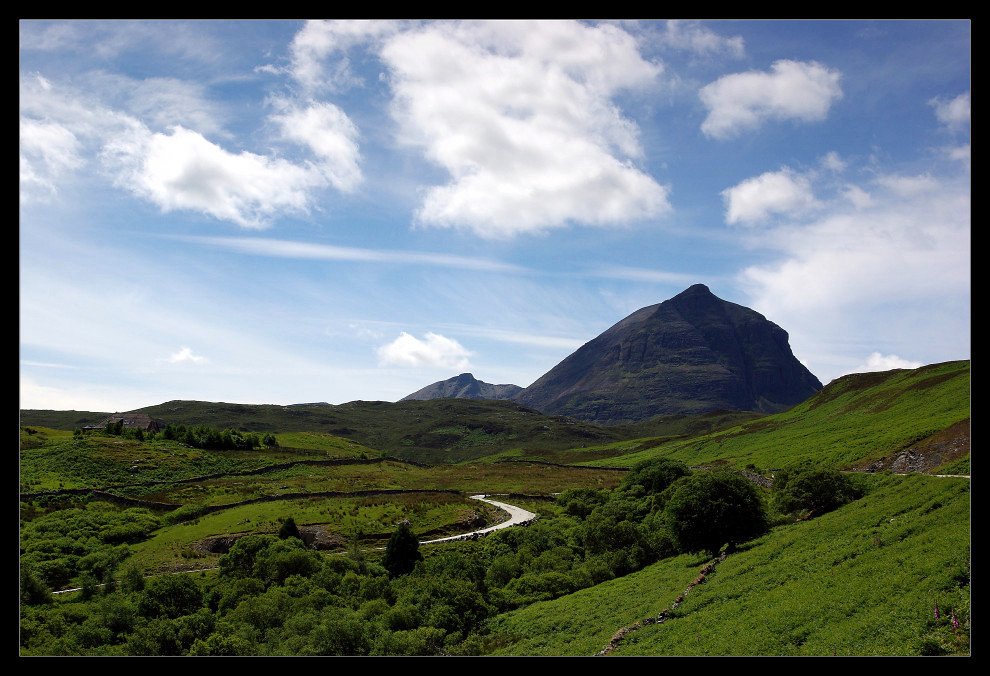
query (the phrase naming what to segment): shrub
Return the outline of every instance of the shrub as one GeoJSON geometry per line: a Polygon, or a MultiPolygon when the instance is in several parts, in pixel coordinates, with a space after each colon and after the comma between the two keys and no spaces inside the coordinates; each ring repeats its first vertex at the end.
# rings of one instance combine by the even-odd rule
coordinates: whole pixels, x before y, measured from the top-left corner
{"type": "Polygon", "coordinates": [[[786,513],[805,511],[810,515],[819,515],[833,510],[844,504],[860,497],[861,493],[847,476],[833,469],[802,468],[783,470],[775,474],[773,488],[773,505],[779,511],[786,513]]]}
{"type": "Polygon", "coordinates": [[[562,505],[566,514],[582,518],[586,517],[598,506],[608,501],[609,491],[585,488],[567,489],[561,492],[557,499],[558,504],[562,505]]]}
{"type": "Polygon", "coordinates": [[[167,525],[173,525],[183,522],[193,520],[207,513],[207,509],[205,505],[186,504],[171,512],[165,515],[162,520],[167,525]]]}
{"type": "Polygon", "coordinates": [[[153,578],[148,582],[138,602],[138,611],[141,616],[148,618],[165,617],[174,618],[196,612],[202,605],[202,594],[196,581],[187,575],[181,574],[172,574],[153,578]]]}
{"type": "Polygon", "coordinates": [[[671,494],[664,511],[664,516],[674,540],[682,552],[707,552],[713,556],[727,543],[731,546],[763,534],[768,530],[768,521],[761,497],[756,486],[741,476],[726,470],[713,470],[697,473],[683,478],[671,486],[671,494]]]}

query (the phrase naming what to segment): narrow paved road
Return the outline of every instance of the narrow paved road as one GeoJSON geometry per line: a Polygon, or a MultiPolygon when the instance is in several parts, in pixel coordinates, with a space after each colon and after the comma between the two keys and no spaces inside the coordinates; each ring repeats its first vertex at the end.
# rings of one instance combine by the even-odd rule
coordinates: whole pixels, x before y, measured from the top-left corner
{"type": "Polygon", "coordinates": [[[505,503],[492,500],[485,494],[470,496],[474,499],[477,499],[502,509],[510,514],[510,519],[506,521],[487,528],[469,533],[420,542],[420,545],[431,544],[440,542],[457,540],[476,535],[483,535],[496,530],[518,525],[536,518],[536,514],[515,506],[505,503]]]}

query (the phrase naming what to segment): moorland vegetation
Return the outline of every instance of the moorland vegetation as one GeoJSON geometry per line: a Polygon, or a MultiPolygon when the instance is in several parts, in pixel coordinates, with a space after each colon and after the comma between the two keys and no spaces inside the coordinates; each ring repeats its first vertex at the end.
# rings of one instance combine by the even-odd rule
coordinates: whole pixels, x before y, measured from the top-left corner
{"type": "MultiPolygon", "coordinates": [[[[377,407],[396,425],[387,438],[399,448],[414,435],[447,435],[445,444],[429,446],[430,459],[451,451],[450,463],[409,462],[370,442],[386,433],[335,434],[322,427],[279,431],[276,418],[260,430],[219,420],[173,419],[173,433],[138,436],[112,430],[74,433],[79,418],[48,428],[22,411],[20,566],[20,651],[22,655],[594,655],[610,644],[612,654],[878,654],[968,654],[970,607],[969,480],[928,476],[935,473],[968,473],[968,438],[944,436],[969,420],[969,363],[956,363],[842,379],[793,409],[769,416],[679,417],[638,427],[643,434],[574,425],[505,403],[405,402],[407,417],[395,405],[355,406],[364,417],[377,407]],[[468,533],[504,517],[468,495],[495,492],[541,516],[529,526],[496,531],[483,538],[424,545],[428,539],[468,533]],[[927,458],[924,472],[901,477],[885,469],[908,453],[927,458]],[[511,407],[530,432],[507,440],[519,428],[506,422],[511,407]],[[251,443],[186,443],[191,439],[252,439],[251,443]],[[500,444],[476,443],[479,429],[500,444]]],[[[299,411],[286,406],[286,419],[296,425],[299,411]]]]}

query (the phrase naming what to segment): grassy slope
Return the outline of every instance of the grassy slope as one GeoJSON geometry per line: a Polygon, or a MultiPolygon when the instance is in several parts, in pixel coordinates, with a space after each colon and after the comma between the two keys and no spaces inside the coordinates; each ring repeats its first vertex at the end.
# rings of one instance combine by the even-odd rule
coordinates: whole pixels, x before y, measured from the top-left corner
{"type": "Polygon", "coordinates": [[[677,439],[637,452],[598,461],[593,464],[624,466],[658,455],[680,459],[692,466],[723,460],[739,467],[752,463],[761,468],[777,468],[802,461],[844,468],[892,454],[968,418],[970,414],[970,368],[968,360],[927,366],[917,369],[851,375],[835,380],[818,394],[792,409],[715,433],[687,440],[677,439]]]}
{"type": "MultiPolygon", "coordinates": [[[[907,655],[935,646],[953,653],[969,650],[952,632],[949,613],[954,609],[968,636],[970,535],[969,480],[915,476],[871,478],[879,485],[865,498],[817,519],[779,528],[730,556],[704,584],[696,586],[663,625],[646,625],[626,636],[615,655],[907,655]],[[935,622],[933,612],[937,600],[943,616],[935,622]]],[[[607,644],[614,632],[670,606],[695,578],[703,560],[696,557],[682,556],[660,562],[645,570],[551,602],[539,603],[499,617],[491,625],[495,644],[508,644],[495,654],[518,655],[593,655],[607,644]]]]}

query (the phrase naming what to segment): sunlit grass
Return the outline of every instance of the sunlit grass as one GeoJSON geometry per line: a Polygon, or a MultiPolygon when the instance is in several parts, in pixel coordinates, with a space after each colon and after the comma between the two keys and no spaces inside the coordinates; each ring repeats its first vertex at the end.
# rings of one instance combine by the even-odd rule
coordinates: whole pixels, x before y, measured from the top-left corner
{"type": "MultiPolygon", "coordinates": [[[[968,633],[953,631],[948,618],[953,609],[969,629],[969,481],[916,476],[875,478],[879,485],[866,497],[816,519],[780,527],[729,556],[703,584],[696,586],[663,625],[643,625],[618,645],[617,655],[914,655],[938,645],[947,653],[968,651],[968,633]],[[942,610],[942,619],[935,621],[932,613],[936,599],[942,610]]],[[[509,643],[495,654],[591,655],[604,647],[615,631],[671,605],[694,578],[703,561],[684,556],[663,561],[643,571],[554,601],[541,603],[502,616],[490,624],[493,643],[509,643]]]]}

